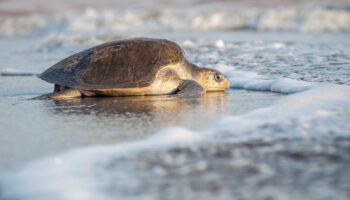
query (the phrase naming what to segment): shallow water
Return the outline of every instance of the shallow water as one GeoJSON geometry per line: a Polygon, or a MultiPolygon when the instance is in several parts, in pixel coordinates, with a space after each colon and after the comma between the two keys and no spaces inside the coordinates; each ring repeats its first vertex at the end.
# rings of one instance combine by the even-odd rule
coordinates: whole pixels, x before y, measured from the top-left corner
{"type": "Polygon", "coordinates": [[[98,98],[80,98],[64,101],[53,101],[29,100],[37,94],[30,88],[39,88],[44,82],[33,76],[31,77],[0,77],[2,87],[0,98],[0,109],[3,116],[0,126],[0,142],[0,170],[6,169],[11,166],[15,166],[42,156],[60,152],[79,147],[90,145],[100,145],[143,138],[166,127],[173,126],[180,126],[198,130],[206,128],[220,117],[227,115],[237,115],[269,104],[284,95],[268,92],[258,92],[243,90],[229,90],[225,92],[211,92],[200,98],[177,98],[169,96],[114,97],[98,98]],[[18,91],[7,90],[13,87],[18,91]]]}
{"type": "Polygon", "coordinates": [[[339,0],[316,2],[312,1],[275,3],[270,0],[253,7],[254,1],[246,3],[221,1],[217,4],[205,1],[181,2],[177,4],[173,1],[142,10],[136,6],[129,9],[101,7],[80,12],[54,13],[45,12],[36,15],[0,18],[0,114],[0,198],[9,199],[146,199],[326,199],[347,199],[350,195],[350,123],[350,33],[350,15],[348,2],[339,0]],[[218,69],[229,77],[232,87],[224,93],[209,93],[199,98],[176,98],[164,96],[144,97],[87,98],[64,101],[34,101],[29,98],[52,91],[52,85],[40,80],[34,76],[16,76],[26,74],[37,74],[69,55],[103,42],[135,36],[160,37],[175,41],[184,49],[189,60],[201,66],[218,69]],[[282,4],[288,7],[278,7],[282,4]]]}

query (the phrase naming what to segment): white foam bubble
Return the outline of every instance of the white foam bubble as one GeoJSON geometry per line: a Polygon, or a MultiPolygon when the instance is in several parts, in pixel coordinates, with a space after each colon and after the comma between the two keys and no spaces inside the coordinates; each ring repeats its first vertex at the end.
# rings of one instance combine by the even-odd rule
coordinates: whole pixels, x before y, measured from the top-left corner
{"type": "Polygon", "coordinates": [[[270,78],[264,77],[266,76],[259,75],[255,72],[235,70],[235,68],[231,66],[228,66],[224,64],[217,64],[214,68],[222,72],[227,75],[230,81],[230,88],[244,89],[260,91],[268,91],[281,93],[285,94],[289,94],[304,91],[316,86],[316,83],[301,81],[293,79],[287,78],[280,78],[276,79],[270,78]]]}
{"type": "Polygon", "coordinates": [[[225,45],[224,41],[222,40],[218,40],[215,42],[215,46],[219,48],[223,48],[225,45]]]}

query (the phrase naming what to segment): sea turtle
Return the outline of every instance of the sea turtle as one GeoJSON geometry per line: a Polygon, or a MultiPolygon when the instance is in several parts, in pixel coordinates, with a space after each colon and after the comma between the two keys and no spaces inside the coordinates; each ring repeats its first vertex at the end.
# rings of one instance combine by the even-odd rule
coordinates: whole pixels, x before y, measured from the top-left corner
{"type": "Polygon", "coordinates": [[[139,38],[131,38],[133,39],[120,40],[107,43],[96,46],[75,54],[69,57],[64,59],[42,73],[39,77],[47,82],[55,84],[54,91],[55,92],[38,97],[41,99],[60,99],[89,96],[118,96],[141,95],[159,95],[170,94],[185,95],[201,94],[206,91],[217,91],[224,90],[229,87],[229,82],[228,78],[218,71],[213,69],[201,68],[189,62],[185,57],[184,51],[174,42],[163,39],[139,38]]]}

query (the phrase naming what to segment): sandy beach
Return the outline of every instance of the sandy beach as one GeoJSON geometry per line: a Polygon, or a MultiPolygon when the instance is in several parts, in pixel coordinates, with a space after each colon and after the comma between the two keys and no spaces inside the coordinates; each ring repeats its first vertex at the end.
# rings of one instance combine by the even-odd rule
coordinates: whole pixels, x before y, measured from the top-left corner
{"type": "Polygon", "coordinates": [[[328,1],[275,1],[236,1],[222,0],[213,2],[205,0],[154,1],[120,0],[85,1],[1,0],[0,5],[0,148],[0,199],[40,200],[133,199],[137,200],[160,199],[164,200],[181,199],[308,199],[312,200],[347,199],[350,195],[350,123],[350,45],[349,41],[350,25],[349,2],[344,0],[328,1]],[[218,70],[226,75],[230,81],[230,88],[223,92],[211,93],[195,98],[177,98],[170,96],[154,96],[71,99],[64,101],[30,99],[53,91],[53,85],[39,79],[37,75],[68,56],[101,43],[133,37],[165,38],[177,43],[185,51],[187,59],[199,66],[218,70]]]}

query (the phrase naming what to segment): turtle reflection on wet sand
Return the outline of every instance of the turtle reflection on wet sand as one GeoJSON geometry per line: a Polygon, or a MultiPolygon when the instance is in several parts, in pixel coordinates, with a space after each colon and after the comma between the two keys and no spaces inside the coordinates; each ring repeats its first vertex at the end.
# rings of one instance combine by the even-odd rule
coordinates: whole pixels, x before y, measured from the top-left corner
{"type": "Polygon", "coordinates": [[[201,68],[189,62],[185,57],[184,51],[175,43],[171,41],[163,39],[139,38],[131,38],[133,39],[121,40],[107,43],[93,47],[71,56],[59,62],[48,69],[41,74],[40,78],[50,83],[55,83],[54,92],[38,97],[38,99],[62,99],[89,96],[120,96],[143,95],[173,95],[186,96],[199,95],[207,91],[222,91],[229,88],[229,79],[217,70],[205,68],[201,68]]]}

